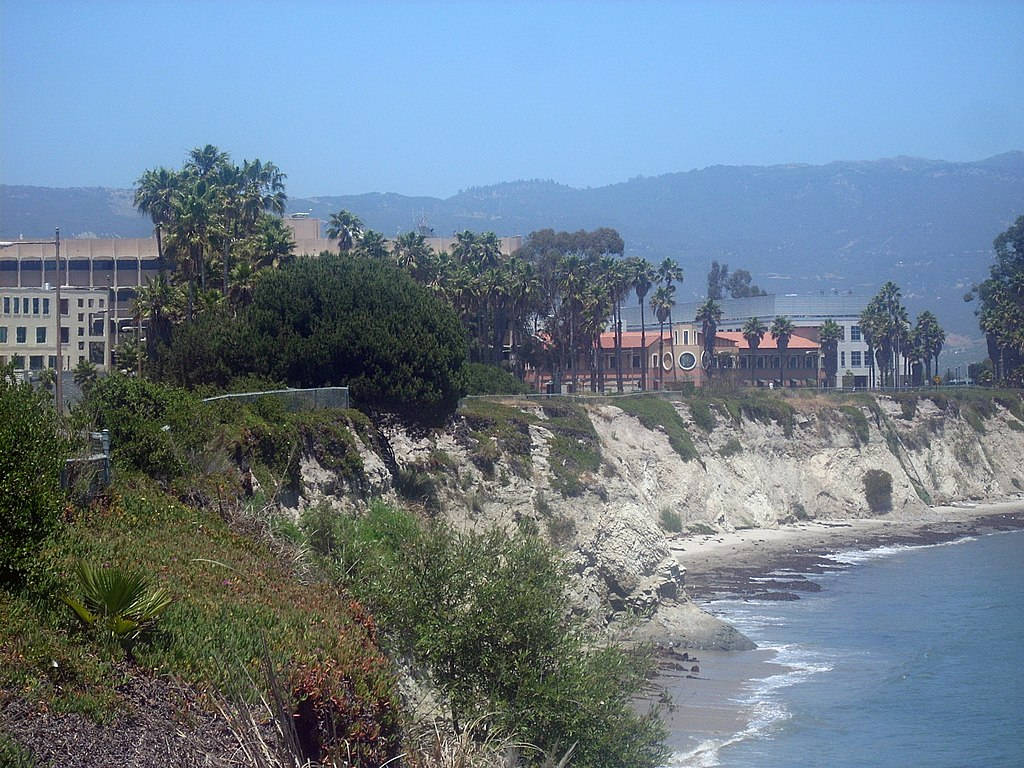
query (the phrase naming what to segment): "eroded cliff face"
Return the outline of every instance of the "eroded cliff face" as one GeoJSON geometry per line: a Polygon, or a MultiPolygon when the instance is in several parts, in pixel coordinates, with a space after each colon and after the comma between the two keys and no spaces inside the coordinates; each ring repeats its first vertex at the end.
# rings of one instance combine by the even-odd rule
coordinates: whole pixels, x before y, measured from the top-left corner
{"type": "MultiPolygon", "coordinates": [[[[931,505],[1012,496],[1024,488],[1024,425],[1005,407],[992,402],[979,413],[942,398],[902,402],[884,397],[864,398],[839,408],[832,399],[805,397],[785,400],[789,405],[770,416],[712,400],[699,427],[688,401],[673,402],[674,425],[647,427],[616,404],[560,405],[538,402],[472,403],[447,430],[414,437],[399,429],[384,430],[398,469],[389,484],[385,461],[364,446],[372,495],[395,496],[397,487],[458,527],[525,526],[538,531],[563,548],[574,572],[575,597],[582,610],[613,626],[627,617],[640,616],[638,634],[690,648],[741,648],[749,642],[725,624],[699,611],[685,596],[685,574],[673,552],[687,535],[754,527],[773,527],[803,519],[860,517],[879,514],[910,520],[931,505]],[[684,427],[698,455],[687,461],[670,441],[669,433],[684,427]],[[874,511],[869,503],[865,477],[871,472],[877,485],[874,511]],[[885,494],[886,476],[892,492],[885,494]]],[[[328,473],[310,457],[303,459],[304,504],[324,500],[348,506],[362,501],[350,495],[340,502],[328,473]]]]}

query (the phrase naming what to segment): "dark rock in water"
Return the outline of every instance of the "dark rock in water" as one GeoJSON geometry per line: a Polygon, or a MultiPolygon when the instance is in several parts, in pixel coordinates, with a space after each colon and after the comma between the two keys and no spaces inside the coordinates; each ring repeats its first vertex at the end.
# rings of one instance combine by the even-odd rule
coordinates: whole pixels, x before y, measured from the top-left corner
{"type": "Polygon", "coordinates": [[[699,673],[700,669],[699,665],[695,664],[690,668],[690,672],[695,673],[699,673]]]}
{"type": "Polygon", "coordinates": [[[756,585],[766,590],[787,590],[801,592],[820,592],[822,588],[821,584],[805,579],[799,579],[797,580],[774,580],[758,581],[756,585]]]}

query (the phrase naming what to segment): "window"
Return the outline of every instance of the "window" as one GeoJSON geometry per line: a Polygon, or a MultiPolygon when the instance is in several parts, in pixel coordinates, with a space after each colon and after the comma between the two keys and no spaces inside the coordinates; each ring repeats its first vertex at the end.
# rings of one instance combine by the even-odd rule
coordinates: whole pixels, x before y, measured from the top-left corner
{"type": "Polygon", "coordinates": [[[637,370],[641,369],[642,365],[642,358],[640,354],[633,354],[631,363],[632,369],[637,370]]]}
{"type": "Polygon", "coordinates": [[[19,297],[14,297],[13,305],[14,307],[14,314],[19,316],[20,312],[20,306],[21,302],[19,297]]]}
{"type": "Polygon", "coordinates": [[[84,322],[84,313],[78,313],[77,318],[78,322],[84,322]]]}
{"type": "Polygon", "coordinates": [[[8,337],[8,330],[6,326],[0,326],[0,343],[7,343],[8,337]]]}
{"type": "Polygon", "coordinates": [[[69,328],[63,325],[60,329],[60,337],[62,343],[69,343],[69,328]]]}
{"type": "Polygon", "coordinates": [[[657,368],[658,364],[658,356],[656,353],[651,355],[651,367],[653,368],[657,368]]]}
{"type": "Polygon", "coordinates": [[[800,366],[799,361],[799,357],[795,355],[791,355],[789,359],[789,369],[798,369],[800,366]]]}
{"type": "Polygon", "coordinates": [[[57,369],[56,356],[48,356],[48,368],[53,369],[57,369]]]}
{"type": "Polygon", "coordinates": [[[679,367],[683,370],[689,371],[695,369],[697,361],[695,355],[691,352],[687,351],[680,354],[678,360],[679,367]]]}
{"type": "Polygon", "coordinates": [[[10,305],[10,297],[3,297],[3,314],[11,314],[10,305]]]}
{"type": "Polygon", "coordinates": [[[46,315],[50,314],[50,299],[44,298],[42,301],[42,310],[43,308],[42,314],[46,315]]]}
{"type": "Polygon", "coordinates": [[[36,344],[42,344],[46,343],[47,329],[44,325],[36,328],[36,344]]]}
{"type": "Polygon", "coordinates": [[[77,335],[80,337],[84,337],[84,328],[82,327],[78,327],[77,331],[77,335]]]}
{"type": "Polygon", "coordinates": [[[685,345],[689,345],[690,341],[689,340],[689,331],[684,329],[683,334],[683,344],[685,345]]]}
{"type": "Polygon", "coordinates": [[[851,351],[850,358],[851,363],[851,367],[862,367],[862,351],[851,351]]]}
{"type": "Polygon", "coordinates": [[[679,332],[677,331],[673,331],[673,344],[679,345],[679,332]]]}
{"type": "Polygon", "coordinates": [[[39,298],[32,298],[32,313],[37,315],[40,314],[40,302],[39,298]]]}
{"type": "Polygon", "coordinates": [[[26,343],[27,335],[27,331],[26,327],[16,327],[16,343],[22,344],[26,343]]]}
{"type": "Polygon", "coordinates": [[[861,341],[861,328],[856,325],[853,326],[851,326],[851,331],[850,335],[851,341],[861,341]]]}
{"type": "Polygon", "coordinates": [[[90,298],[89,300],[88,298],[88,307],[91,308],[94,306],[94,300],[90,298]]]}
{"type": "Polygon", "coordinates": [[[846,327],[841,325],[839,326],[840,330],[839,340],[841,341],[845,341],[846,335],[846,327]]]}
{"type": "Polygon", "coordinates": [[[77,302],[77,306],[80,308],[84,306],[84,302],[83,299],[78,299],[77,302]]]}
{"type": "Polygon", "coordinates": [[[840,355],[840,367],[845,369],[846,365],[846,352],[841,350],[840,355]]]}
{"type": "Polygon", "coordinates": [[[20,355],[13,355],[12,359],[15,369],[24,370],[25,360],[24,356],[20,355]]]}
{"type": "Polygon", "coordinates": [[[805,364],[808,369],[817,369],[818,365],[818,355],[808,355],[806,358],[805,364]]]}
{"type": "Polygon", "coordinates": [[[84,351],[84,345],[85,345],[84,341],[79,341],[78,344],[78,350],[80,351],[84,351]]]}
{"type": "Polygon", "coordinates": [[[29,364],[30,370],[35,371],[39,371],[43,369],[43,355],[32,355],[29,359],[29,364]]]}
{"type": "Polygon", "coordinates": [[[102,365],[105,363],[104,356],[104,342],[89,342],[89,357],[91,362],[96,365],[102,365]]]}
{"type": "Polygon", "coordinates": [[[61,315],[69,315],[69,300],[61,298],[61,302],[60,311],[61,315]]]}
{"type": "Polygon", "coordinates": [[[104,299],[99,299],[98,302],[99,309],[104,307],[104,299]]]}

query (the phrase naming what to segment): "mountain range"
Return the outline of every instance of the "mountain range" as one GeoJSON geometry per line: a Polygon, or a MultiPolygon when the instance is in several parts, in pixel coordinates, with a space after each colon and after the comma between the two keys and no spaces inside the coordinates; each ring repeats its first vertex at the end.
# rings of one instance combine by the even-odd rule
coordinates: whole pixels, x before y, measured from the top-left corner
{"type": "MultiPolygon", "coordinates": [[[[616,228],[626,241],[626,252],[657,261],[672,256],[687,274],[677,297],[681,302],[703,296],[706,273],[712,259],[749,270],[759,286],[773,293],[851,292],[871,296],[887,278],[900,284],[912,314],[931,307],[951,336],[949,346],[965,347],[965,355],[977,351],[980,337],[972,307],[961,300],[967,288],[985,277],[992,258],[991,241],[1024,212],[1024,152],[1015,151],[972,162],[952,162],[905,157],[821,165],[722,166],[634,179],[606,186],[580,189],[545,180],[518,181],[467,189],[447,199],[384,193],[289,199],[289,210],[326,220],[330,213],[346,208],[359,216],[366,226],[392,236],[425,223],[440,236],[467,229],[504,235],[525,234],[543,228],[574,230],[608,226],[616,228]]],[[[65,236],[137,237],[151,234],[151,224],[131,208],[132,190],[97,188],[58,189],[0,184],[0,239],[50,236],[57,225],[65,236]]]]}

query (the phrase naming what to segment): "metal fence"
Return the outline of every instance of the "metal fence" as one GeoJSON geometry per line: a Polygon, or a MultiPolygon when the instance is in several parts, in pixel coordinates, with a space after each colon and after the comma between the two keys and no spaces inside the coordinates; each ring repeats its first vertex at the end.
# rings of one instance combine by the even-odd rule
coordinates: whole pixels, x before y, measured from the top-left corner
{"type": "Polygon", "coordinates": [[[87,453],[83,456],[67,459],[61,474],[61,485],[79,502],[91,500],[110,484],[112,476],[111,467],[110,438],[107,429],[89,433],[87,453]]]}
{"type": "Polygon", "coordinates": [[[247,401],[253,401],[261,397],[274,396],[282,400],[287,410],[293,411],[322,409],[349,408],[349,387],[322,387],[303,389],[284,389],[252,392],[224,394],[202,399],[204,403],[232,399],[247,401]]]}

